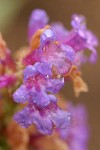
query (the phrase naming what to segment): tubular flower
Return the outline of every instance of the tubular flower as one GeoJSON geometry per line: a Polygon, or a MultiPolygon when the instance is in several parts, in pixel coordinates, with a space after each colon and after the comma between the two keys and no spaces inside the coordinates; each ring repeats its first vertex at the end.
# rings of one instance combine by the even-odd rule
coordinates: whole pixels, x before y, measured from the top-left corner
{"type": "Polygon", "coordinates": [[[33,66],[28,66],[24,71],[24,81],[22,85],[17,90],[13,95],[15,101],[18,102],[23,102],[21,103],[31,100],[37,105],[41,107],[45,105],[47,105],[52,101],[56,101],[56,97],[48,93],[56,93],[63,87],[64,83],[64,79],[63,77],[59,78],[52,78],[52,73],[50,69],[50,66],[47,64],[39,63],[37,63],[33,66]]]}
{"type": "Polygon", "coordinates": [[[60,44],[56,41],[56,38],[54,33],[52,29],[47,29],[41,34],[40,39],[40,47],[30,54],[24,59],[26,59],[26,63],[27,65],[32,64],[33,64],[37,61],[40,62],[44,62],[49,63],[53,66],[55,67],[55,72],[56,70],[58,74],[62,75],[67,73],[70,69],[74,61],[75,54],[73,49],[69,46],[68,45],[60,44]]]}
{"type": "Polygon", "coordinates": [[[24,82],[19,88],[13,95],[14,101],[20,103],[29,102],[29,105],[21,111],[14,116],[14,119],[20,124],[24,127],[28,127],[29,125],[33,123],[37,125],[38,130],[44,134],[51,134],[52,128],[53,128],[53,124],[57,127],[67,128],[66,127],[70,121],[70,117],[69,113],[59,109],[56,103],[57,100],[55,96],[48,93],[53,93],[53,94],[58,92],[64,84],[64,82],[63,78],[52,78],[52,73],[48,64],[42,63],[37,63],[33,66],[28,66],[24,71],[24,82]],[[25,113],[25,117],[24,115],[25,113]],[[43,121],[44,119],[44,123],[43,121]]]}
{"type": "MultiPolygon", "coordinates": [[[[85,21],[85,17],[80,15],[74,14],[72,17],[72,19],[71,24],[73,28],[72,31],[70,31],[65,43],[71,46],[76,52],[83,51],[87,49],[89,49],[92,53],[89,58],[86,59],[85,57],[85,59],[93,63],[96,61],[97,57],[97,53],[95,47],[99,46],[98,45],[98,41],[96,37],[91,31],[87,29],[85,21]]],[[[77,56],[77,53],[76,54],[77,56]]]]}
{"type": "MultiPolygon", "coordinates": [[[[72,17],[71,26],[72,24],[72,30],[69,31],[65,29],[63,25],[60,23],[55,23],[51,24],[51,27],[47,25],[48,21],[46,12],[43,11],[45,10],[36,10],[34,11],[33,11],[29,21],[29,24],[31,24],[32,30],[29,25],[29,33],[30,31],[32,35],[31,37],[33,42],[32,42],[34,46],[31,47],[33,52],[34,49],[35,51],[36,52],[34,52],[27,56],[24,62],[26,65],[33,64],[37,61],[40,61],[40,55],[37,51],[39,51],[40,47],[41,47],[47,51],[49,52],[49,50],[47,50],[50,43],[50,41],[55,41],[54,43],[60,43],[57,45],[59,45],[63,44],[67,46],[67,50],[69,45],[71,47],[75,53],[74,56],[75,54],[74,58],[76,58],[74,62],[77,66],[87,61],[89,61],[93,63],[96,61],[97,57],[96,47],[98,46],[98,41],[96,37],[91,31],[87,29],[86,24],[86,20],[84,16],[75,14],[72,17]],[[92,53],[88,59],[84,53],[85,49],[89,49],[92,53]],[[39,25],[36,26],[36,22],[34,20],[34,16],[36,20],[36,16],[37,18],[37,22],[40,21],[39,25]],[[42,12],[40,16],[39,17],[33,14],[40,14],[38,13],[42,12]],[[33,30],[36,28],[32,28],[35,26],[38,29],[33,32],[33,30]],[[42,14],[44,14],[44,19],[41,19],[42,14]],[[77,63],[77,58],[78,60],[78,64],[77,63]],[[39,56],[37,59],[37,55],[39,56]],[[32,23],[32,24],[30,23],[31,21],[32,23]],[[42,29],[43,28],[45,29],[42,29]],[[35,48],[32,48],[33,47],[35,48]]],[[[50,47],[50,52],[52,49],[52,47],[50,47]]],[[[55,44],[51,44],[53,45],[55,44]]]]}
{"type": "Polygon", "coordinates": [[[30,41],[32,37],[35,32],[39,29],[40,29],[44,28],[47,24],[49,19],[45,11],[40,9],[37,9],[33,11],[30,17],[28,28],[29,29],[28,32],[28,37],[30,41]]]}

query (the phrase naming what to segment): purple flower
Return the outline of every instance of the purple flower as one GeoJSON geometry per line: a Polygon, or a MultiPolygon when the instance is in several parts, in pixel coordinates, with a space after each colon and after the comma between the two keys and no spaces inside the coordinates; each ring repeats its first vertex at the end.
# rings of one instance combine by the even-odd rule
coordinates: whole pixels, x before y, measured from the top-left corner
{"type": "Polygon", "coordinates": [[[29,40],[30,41],[35,32],[39,29],[40,29],[44,28],[47,24],[49,19],[45,11],[41,9],[35,9],[32,13],[29,20],[28,32],[28,36],[29,40]]]}
{"type": "Polygon", "coordinates": [[[37,127],[40,132],[44,134],[51,134],[54,126],[58,128],[66,128],[66,127],[69,123],[70,118],[69,113],[60,109],[57,105],[57,100],[55,96],[51,94],[57,93],[60,90],[64,84],[64,80],[62,77],[58,78],[57,77],[55,78],[52,77],[52,66],[46,63],[36,63],[34,66],[30,65],[24,70],[24,81],[22,85],[17,89],[13,95],[14,101],[20,103],[25,103],[26,101],[28,102],[28,106],[27,106],[22,110],[19,112],[15,114],[14,118],[21,126],[26,127],[34,123],[37,127]]]}
{"type": "Polygon", "coordinates": [[[48,105],[49,103],[54,102],[56,101],[56,97],[50,93],[56,93],[63,87],[64,83],[64,79],[62,77],[57,79],[53,78],[52,79],[52,74],[50,66],[46,63],[37,63],[33,66],[31,66],[31,65],[27,67],[26,68],[24,71],[24,82],[16,91],[13,95],[14,101],[18,102],[19,103],[23,103],[27,101],[31,101],[39,107],[44,107],[48,105]],[[49,95],[48,93],[49,92],[49,95]]]}
{"type": "Polygon", "coordinates": [[[16,80],[16,78],[14,74],[13,74],[15,70],[15,65],[14,61],[11,56],[11,51],[8,49],[6,44],[2,37],[1,33],[0,36],[0,89],[5,88],[3,87],[7,87],[14,84],[16,80]],[[9,73],[10,71],[10,75],[9,73]]]}
{"type": "Polygon", "coordinates": [[[35,64],[33,63],[37,61],[39,62],[43,62],[48,63],[53,66],[55,66],[52,68],[56,68],[54,70],[56,74],[60,75],[64,75],[65,74],[69,71],[73,64],[75,56],[75,52],[74,51],[70,46],[63,44],[56,43],[56,38],[54,33],[52,29],[48,29],[46,30],[41,34],[40,41],[41,41],[40,43],[40,47],[36,50],[27,56],[24,61],[25,61],[27,65],[31,64],[35,64]]]}
{"type": "MultiPolygon", "coordinates": [[[[75,50],[75,54],[73,54],[75,58],[76,62],[74,61],[75,65],[84,63],[88,61],[93,63],[96,61],[97,57],[96,46],[98,45],[98,41],[96,37],[91,31],[87,29],[85,16],[74,14],[72,17],[71,26],[72,24],[72,30],[70,31],[66,30],[62,24],[60,23],[55,23],[51,24],[51,28],[47,29],[44,30],[40,37],[40,44],[36,50],[27,56],[24,60],[24,64],[26,65],[33,64],[36,62],[41,62],[42,56],[44,59],[44,55],[41,56],[41,54],[45,54],[45,51],[49,53],[48,56],[52,51],[55,55],[54,50],[54,48],[56,52],[59,51],[59,46],[60,48],[61,50],[62,45],[66,45],[66,48],[67,50],[69,45],[70,52],[72,48],[74,52],[75,50]],[[83,53],[80,52],[85,52],[83,51],[87,49],[91,50],[91,54],[89,58],[83,53]],[[39,51],[41,51],[42,48],[44,50],[43,53],[39,51]],[[59,43],[58,45],[53,43],[59,43]],[[79,61],[77,64],[77,60],[79,60],[79,61]],[[38,54],[38,58],[37,56],[38,54]],[[79,55],[80,54],[82,55],[79,55]]],[[[37,29],[41,29],[43,28],[47,25],[48,21],[48,18],[46,13],[44,10],[36,9],[36,10],[32,12],[29,23],[29,33],[31,34],[30,39],[31,39],[35,32],[39,30],[37,29]]],[[[66,61],[67,58],[67,63],[68,68],[65,69],[65,68],[61,66],[65,63],[62,60],[62,62],[58,60],[58,62],[56,61],[54,57],[52,57],[52,59],[56,62],[56,66],[58,64],[57,68],[58,72],[59,72],[58,67],[62,68],[61,72],[60,73],[65,73],[69,70],[70,66],[69,64],[73,62],[69,62],[68,64],[68,59],[67,56],[65,60],[65,58],[62,58],[66,61]]],[[[52,61],[50,56],[48,61],[52,61]]],[[[60,52],[60,54],[62,54],[61,52],[62,50],[60,52]]],[[[67,55],[69,55],[68,52],[67,55]]]]}
{"type": "MultiPolygon", "coordinates": [[[[84,16],[75,14],[72,17],[71,26],[72,24],[73,29],[71,31],[67,31],[63,26],[61,23],[57,23],[51,24],[51,29],[48,29],[46,30],[42,33],[40,43],[41,47],[46,47],[47,50],[47,46],[50,41],[58,41],[58,43],[63,44],[65,44],[68,48],[68,45],[72,47],[75,52],[76,52],[76,58],[77,56],[78,55],[79,58],[80,60],[79,64],[83,63],[87,61],[89,61],[93,63],[95,62],[97,58],[97,54],[96,49],[95,49],[98,44],[98,41],[96,37],[91,31],[87,29],[86,24],[86,20],[84,16]],[[87,49],[88,49],[92,52],[90,53],[92,53],[89,58],[86,57],[84,53],[81,53],[81,58],[79,56],[77,53],[78,53],[87,49]],[[83,54],[83,58],[82,56],[83,54]]],[[[26,62],[34,63],[34,61],[39,61],[36,56],[38,52],[34,52],[31,56],[30,54],[30,59],[29,56],[27,61],[26,62]],[[31,58],[31,62],[30,60],[31,58]]],[[[40,13],[40,10],[36,10],[36,12],[40,13]]],[[[35,23],[33,22],[32,26],[35,26],[35,23]]],[[[43,27],[42,24],[43,23],[38,24],[43,27]]],[[[33,19],[30,19],[30,23],[32,20],[33,19]]],[[[45,19],[47,17],[44,17],[44,21],[45,19]]],[[[30,32],[31,30],[29,26],[30,32]]],[[[35,12],[34,10],[33,15],[35,12]]],[[[41,14],[40,17],[41,19],[41,14]]],[[[39,29],[38,27],[37,30],[39,29]]],[[[43,11],[42,9],[41,11],[43,11]]],[[[46,13],[45,14],[46,16],[46,13]]],[[[46,21],[45,22],[46,24],[46,21]]]]}
{"type": "MultiPolygon", "coordinates": [[[[89,49],[91,52],[92,53],[88,59],[87,57],[87,60],[93,63],[96,61],[97,57],[97,53],[95,47],[98,46],[98,41],[96,37],[91,31],[87,29],[85,21],[85,17],[80,15],[81,16],[77,15],[74,15],[73,14],[71,23],[73,28],[71,32],[69,32],[69,34],[65,42],[65,44],[70,45],[76,52],[81,51],[85,51],[83,50],[89,49]]],[[[77,56],[77,53],[76,54],[77,56]]]]}
{"type": "Polygon", "coordinates": [[[42,59],[42,62],[47,62],[51,64],[53,65],[51,66],[55,66],[55,73],[57,70],[57,74],[61,74],[61,75],[65,74],[69,71],[72,66],[74,60],[75,54],[74,56],[74,52],[72,48],[66,45],[61,44],[63,45],[61,45],[51,44],[47,47],[45,47],[47,48],[43,51],[41,59],[42,59]]]}
{"type": "Polygon", "coordinates": [[[78,16],[80,15],[75,14],[73,15],[72,16],[71,24],[73,28],[78,30],[81,29],[83,30],[87,28],[86,25],[86,18],[82,15],[78,16]]]}
{"type": "Polygon", "coordinates": [[[70,150],[87,150],[87,143],[89,135],[87,120],[87,116],[86,111],[83,105],[80,105],[74,106],[70,103],[68,107],[68,111],[70,111],[71,115],[71,122],[70,127],[65,129],[66,130],[60,129],[59,128],[60,137],[67,142],[68,145],[70,150]]]}
{"type": "Polygon", "coordinates": [[[65,128],[69,125],[70,121],[70,114],[67,112],[62,110],[54,103],[52,103],[47,107],[43,109],[39,109],[37,106],[32,103],[29,104],[29,105],[22,110],[15,114],[14,116],[14,120],[23,127],[25,128],[34,123],[38,129],[42,134],[51,134],[54,126],[58,128],[65,128]]]}

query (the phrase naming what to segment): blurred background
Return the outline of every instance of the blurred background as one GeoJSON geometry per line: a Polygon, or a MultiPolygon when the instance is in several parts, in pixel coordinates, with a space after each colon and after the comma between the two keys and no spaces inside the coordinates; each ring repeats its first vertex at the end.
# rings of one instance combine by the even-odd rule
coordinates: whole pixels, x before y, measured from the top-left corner
{"type": "MultiPolygon", "coordinates": [[[[100,0],[20,0],[20,3],[16,0],[0,0],[0,31],[2,32],[3,36],[7,43],[9,48],[13,51],[14,51],[27,44],[27,29],[28,21],[31,11],[36,8],[41,8],[46,10],[49,16],[51,21],[60,21],[69,29],[71,28],[70,23],[71,16],[74,12],[75,13],[86,15],[88,28],[91,29],[97,36],[99,40],[100,38],[100,21],[99,17],[100,13],[100,0]]],[[[73,92],[71,84],[67,84],[61,92],[61,94],[63,94],[66,99],[71,100],[75,103],[81,103],[85,104],[86,107],[88,112],[91,135],[91,137],[89,143],[89,150],[99,150],[100,148],[100,62],[99,55],[100,57],[99,46],[98,49],[98,60],[96,64],[95,65],[87,64],[86,65],[82,67],[83,76],[84,80],[88,83],[89,88],[89,92],[87,93],[82,93],[78,99],[75,98],[73,92]]]]}

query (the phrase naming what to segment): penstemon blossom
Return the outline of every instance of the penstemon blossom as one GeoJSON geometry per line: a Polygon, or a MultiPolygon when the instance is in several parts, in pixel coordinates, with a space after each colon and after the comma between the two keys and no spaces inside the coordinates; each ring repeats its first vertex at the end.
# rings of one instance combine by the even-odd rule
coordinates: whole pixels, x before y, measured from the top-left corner
{"type": "MultiPolygon", "coordinates": [[[[96,46],[98,46],[98,41],[95,35],[91,31],[87,29],[85,16],[75,14],[72,16],[71,23],[72,29],[68,30],[59,22],[48,24],[49,18],[45,11],[40,9],[37,9],[33,11],[29,20],[28,29],[28,46],[23,48],[16,52],[13,59],[11,55],[11,52],[8,48],[1,35],[0,36],[0,104],[4,105],[3,102],[3,97],[9,100],[9,105],[13,105],[14,107],[12,112],[17,110],[19,111],[15,113],[13,118],[18,124],[12,121],[7,127],[9,140],[8,141],[13,149],[20,149],[28,147],[28,141],[29,143],[33,142],[32,146],[35,146],[37,150],[41,150],[41,146],[45,150],[47,145],[41,142],[46,140],[46,141],[54,144],[55,149],[59,148],[59,143],[61,143],[62,150],[68,149],[71,150],[86,150],[86,145],[88,137],[88,133],[86,119],[85,121],[86,116],[84,108],[82,106],[78,106],[74,107],[71,103],[68,103],[68,107],[66,109],[66,103],[63,104],[64,107],[60,107],[60,102],[59,97],[57,97],[58,92],[67,84],[68,80],[72,80],[75,96],[79,96],[81,92],[88,92],[88,86],[82,78],[80,69],[83,64],[87,62],[95,63],[97,58],[96,46]],[[15,133],[18,132],[19,137],[22,131],[22,137],[25,135],[26,138],[23,141],[23,146],[14,135],[14,140],[20,144],[16,147],[16,143],[12,143],[13,137],[10,135],[14,127],[15,129],[15,133]],[[30,129],[28,128],[35,125],[35,133],[31,134],[26,128],[30,129]],[[84,52],[88,50],[92,52],[88,58],[84,52]],[[38,142],[34,139],[38,136],[38,142]],[[47,135],[51,135],[50,139],[47,135]],[[12,97],[15,103],[13,104],[12,97]],[[54,130],[54,134],[52,134],[54,130]],[[80,117],[83,116],[83,118],[80,117]]],[[[5,114],[9,112],[9,110],[6,111],[5,114]]],[[[51,150],[53,145],[51,143],[51,150]]],[[[3,111],[0,116],[2,116],[3,111]]]]}

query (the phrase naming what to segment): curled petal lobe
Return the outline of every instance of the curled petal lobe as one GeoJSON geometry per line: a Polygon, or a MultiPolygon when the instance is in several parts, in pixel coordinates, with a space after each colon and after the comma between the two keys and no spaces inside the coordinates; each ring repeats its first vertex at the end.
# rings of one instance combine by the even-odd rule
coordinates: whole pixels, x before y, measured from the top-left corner
{"type": "Polygon", "coordinates": [[[25,81],[30,77],[35,75],[36,73],[36,68],[34,66],[30,65],[24,69],[24,79],[25,81]]]}
{"type": "Polygon", "coordinates": [[[79,40],[80,41],[79,39],[83,39],[83,43],[82,40],[80,44],[82,46],[77,49],[75,46],[74,44],[74,46],[76,50],[83,50],[88,48],[91,52],[91,54],[89,58],[87,60],[93,63],[95,63],[97,58],[97,53],[95,48],[98,46],[98,40],[94,34],[89,30],[87,29],[85,21],[85,17],[84,16],[74,15],[72,17],[72,23],[71,21],[72,27],[76,30],[77,30],[78,35],[80,36],[76,44],[78,45],[79,40]]]}
{"type": "Polygon", "coordinates": [[[86,20],[84,16],[75,14],[73,16],[72,14],[72,19],[71,24],[74,29],[86,29],[86,20]]]}
{"type": "Polygon", "coordinates": [[[46,87],[46,91],[50,92],[55,94],[56,93],[64,86],[64,78],[60,78],[56,79],[50,79],[48,86],[46,87]]]}
{"type": "Polygon", "coordinates": [[[14,101],[18,103],[24,103],[29,100],[29,96],[27,95],[29,94],[27,88],[26,89],[25,85],[22,85],[14,92],[13,97],[14,101]]]}
{"type": "Polygon", "coordinates": [[[53,112],[51,113],[52,117],[52,120],[56,127],[59,128],[63,128],[63,129],[68,127],[69,124],[70,126],[70,113],[67,112],[58,108],[55,113],[53,112]],[[58,116],[59,116],[59,117],[58,118],[58,116]]]}
{"type": "MultiPolygon", "coordinates": [[[[28,107],[25,107],[24,109],[18,112],[14,115],[14,120],[20,125],[25,128],[26,128],[30,125],[32,124],[32,119],[31,114],[28,107]]],[[[34,110],[33,109],[33,111],[34,111],[34,110]]]]}

